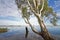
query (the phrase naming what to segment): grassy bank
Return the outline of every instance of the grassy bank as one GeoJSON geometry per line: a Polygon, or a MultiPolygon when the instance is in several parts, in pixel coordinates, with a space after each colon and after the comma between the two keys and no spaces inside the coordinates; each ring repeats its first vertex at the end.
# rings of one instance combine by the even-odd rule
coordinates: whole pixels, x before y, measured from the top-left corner
{"type": "Polygon", "coordinates": [[[8,29],[6,28],[0,28],[0,33],[3,33],[8,31],[8,29]]]}

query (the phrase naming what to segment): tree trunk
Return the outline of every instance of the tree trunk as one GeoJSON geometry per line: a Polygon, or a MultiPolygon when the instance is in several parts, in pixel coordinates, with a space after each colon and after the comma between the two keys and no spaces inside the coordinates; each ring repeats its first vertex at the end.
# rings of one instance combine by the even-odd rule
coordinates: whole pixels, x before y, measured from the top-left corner
{"type": "Polygon", "coordinates": [[[38,22],[41,28],[41,33],[40,34],[44,40],[54,40],[50,35],[48,32],[48,30],[47,30],[45,25],[43,21],[44,20],[41,20],[39,16],[36,16],[38,20],[38,22]]]}
{"type": "Polygon", "coordinates": [[[50,35],[47,30],[44,23],[42,22],[40,22],[41,30],[41,34],[40,34],[43,38],[45,40],[54,40],[50,35]]]}

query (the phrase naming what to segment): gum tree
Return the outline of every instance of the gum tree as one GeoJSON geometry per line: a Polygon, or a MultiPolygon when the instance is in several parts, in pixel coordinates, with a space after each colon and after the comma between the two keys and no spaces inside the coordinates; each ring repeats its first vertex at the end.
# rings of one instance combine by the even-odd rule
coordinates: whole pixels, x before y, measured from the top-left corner
{"type": "Polygon", "coordinates": [[[29,25],[34,33],[38,34],[39,35],[45,40],[54,40],[50,35],[50,34],[46,28],[46,25],[44,23],[45,20],[44,19],[48,20],[54,25],[56,25],[57,18],[56,17],[56,13],[54,12],[52,7],[48,6],[48,0],[15,0],[15,1],[17,5],[19,11],[20,9],[22,16],[22,17],[27,24],[29,24],[29,25]],[[41,31],[39,33],[30,22],[30,20],[29,22],[30,18],[33,14],[35,18],[36,17],[41,31]]]}

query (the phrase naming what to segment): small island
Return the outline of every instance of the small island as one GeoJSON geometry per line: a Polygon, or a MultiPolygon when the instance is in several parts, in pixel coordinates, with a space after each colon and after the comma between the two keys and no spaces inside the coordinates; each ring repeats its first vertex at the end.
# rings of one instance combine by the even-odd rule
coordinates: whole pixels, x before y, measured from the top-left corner
{"type": "Polygon", "coordinates": [[[3,33],[8,31],[8,29],[6,28],[0,28],[0,33],[3,33]]]}

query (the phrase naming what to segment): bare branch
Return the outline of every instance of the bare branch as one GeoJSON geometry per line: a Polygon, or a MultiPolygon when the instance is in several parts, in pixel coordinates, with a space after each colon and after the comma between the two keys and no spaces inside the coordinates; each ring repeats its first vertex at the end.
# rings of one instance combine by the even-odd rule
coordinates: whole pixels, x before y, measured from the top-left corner
{"type": "Polygon", "coordinates": [[[35,11],[28,0],[27,0],[28,4],[33,12],[35,13],[33,14],[37,13],[35,11]]]}
{"type": "Polygon", "coordinates": [[[28,19],[23,18],[26,23],[29,24],[29,25],[34,33],[39,34],[40,36],[40,32],[36,32],[38,31],[33,27],[33,24],[32,26],[28,19]]]}
{"type": "Polygon", "coordinates": [[[44,7],[44,0],[42,0],[43,2],[42,7],[40,11],[42,11],[44,7]]]}
{"type": "Polygon", "coordinates": [[[36,32],[38,31],[33,27],[35,26],[31,25],[31,24],[28,19],[28,23],[34,33],[40,34],[40,32],[36,32]]]}
{"type": "Polygon", "coordinates": [[[23,18],[26,23],[28,24],[27,20],[25,19],[27,18],[23,18]]]}
{"type": "Polygon", "coordinates": [[[36,1],[34,0],[33,1],[35,7],[36,9],[36,1]]]}
{"type": "Polygon", "coordinates": [[[41,11],[43,10],[44,6],[44,0],[41,1],[43,2],[42,7],[40,11],[40,18],[41,16],[41,11]]]}
{"type": "Polygon", "coordinates": [[[37,10],[38,8],[39,4],[40,6],[40,1],[42,0],[36,0],[37,2],[37,10]]]}

